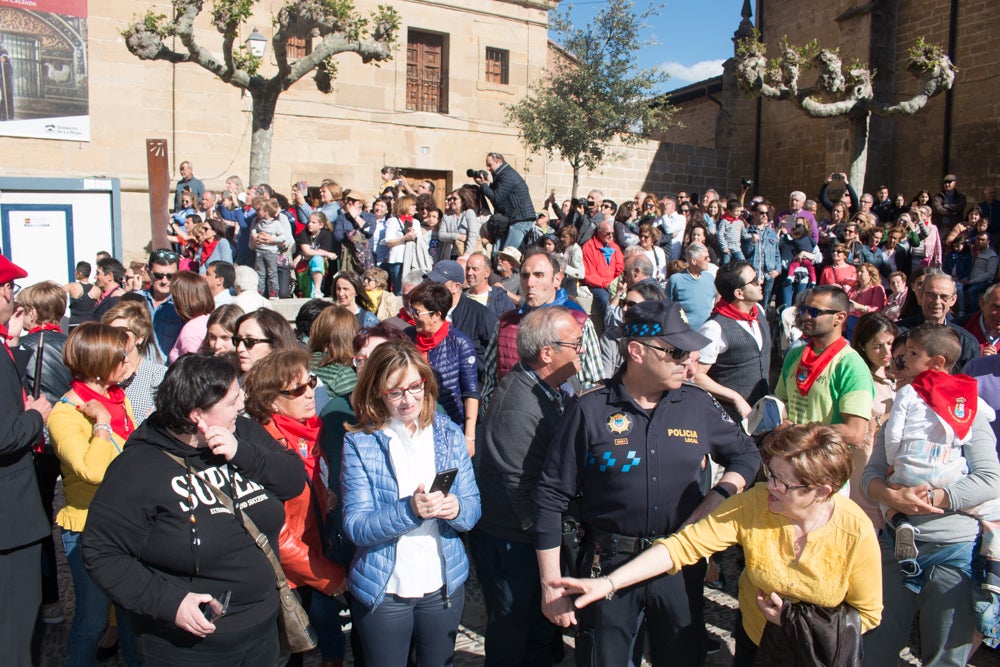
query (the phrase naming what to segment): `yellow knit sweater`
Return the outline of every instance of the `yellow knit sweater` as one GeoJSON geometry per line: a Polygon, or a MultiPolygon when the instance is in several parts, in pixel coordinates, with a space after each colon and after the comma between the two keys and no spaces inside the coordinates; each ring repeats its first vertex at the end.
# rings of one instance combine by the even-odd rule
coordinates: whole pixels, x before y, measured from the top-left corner
{"type": "MultiPolygon", "coordinates": [[[[89,505],[111,462],[120,452],[125,440],[112,432],[113,443],[102,436],[93,436],[93,423],[73,406],[65,403],[56,403],[53,407],[47,424],[55,452],[60,460],[66,504],[56,517],[56,523],[62,528],[78,532],[84,529],[89,505]]],[[[126,397],[125,404],[127,414],[134,421],[130,404],[126,397]]]]}
{"type": "Polygon", "coordinates": [[[659,540],[669,550],[674,566],[670,573],[737,543],[744,548],[746,566],[740,577],[738,597],[744,628],[749,638],[759,645],[766,622],[755,601],[757,591],[775,592],[792,603],[801,601],[832,608],[844,602],[860,610],[863,632],[878,626],[882,613],[880,552],[872,522],[855,503],[839,494],[834,495],[835,508],[831,520],[824,526],[810,533],[801,558],[796,561],[793,549],[794,529],[789,519],[768,510],[766,485],[759,484],[746,492],[728,499],[703,520],[687,527],[671,537],[659,540]]]}

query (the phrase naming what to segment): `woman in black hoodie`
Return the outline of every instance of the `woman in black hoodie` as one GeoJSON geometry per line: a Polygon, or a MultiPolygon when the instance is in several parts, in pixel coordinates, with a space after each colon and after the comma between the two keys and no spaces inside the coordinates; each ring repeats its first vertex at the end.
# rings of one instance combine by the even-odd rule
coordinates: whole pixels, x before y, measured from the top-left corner
{"type": "Polygon", "coordinates": [[[284,517],[282,501],[302,493],[306,479],[300,458],[276,443],[261,426],[239,415],[244,405],[235,367],[223,358],[192,354],[181,357],[170,368],[156,394],[156,412],[129,438],[124,451],[110,467],[91,504],[83,539],[83,561],[92,578],[131,614],[134,635],[145,665],[182,665],[209,660],[215,665],[274,665],[279,651],[276,619],[279,603],[274,570],[246,530],[239,515],[245,511],[275,548],[284,517]],[[217,601],[229,598],[225,614],[209,622],[205,611],[222,609],[217,601]],[[236,517],[217,498],[213,486],[233,499],[236,517]]]}

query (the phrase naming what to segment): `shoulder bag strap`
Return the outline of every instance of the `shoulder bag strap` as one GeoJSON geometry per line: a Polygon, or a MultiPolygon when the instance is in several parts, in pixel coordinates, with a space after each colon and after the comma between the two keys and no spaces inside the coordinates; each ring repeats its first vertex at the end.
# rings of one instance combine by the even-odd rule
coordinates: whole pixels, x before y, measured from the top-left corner
{"type": "MultiPolygon", "coordinates": [[[[269,543],[267,536],[262,533],[246,512],[240,512],[239,515],[245,528],[257,545],[263,552],[274,570],[277,578],[277,587],[282,587],[287,582],[279,561],[269,543]]],[[[199,479],[210,487],[217,498],[235,517],[237,513],[232,499],[225,493],[208,480],[199,477],[199,479]]],[[[187,471],[188,467],[181,458],[169,452],[164,451],[165,455],[187,471]]]]}

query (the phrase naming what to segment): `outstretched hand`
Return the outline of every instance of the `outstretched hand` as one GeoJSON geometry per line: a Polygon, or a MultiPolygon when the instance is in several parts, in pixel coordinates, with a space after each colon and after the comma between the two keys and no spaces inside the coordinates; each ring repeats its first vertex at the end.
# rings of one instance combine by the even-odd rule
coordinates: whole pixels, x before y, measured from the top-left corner
{"type": "Polygon", "coordinates": [[[581,609],[613,592],[611,583],[606,577],[594,578],[577,578],[563,577],[552,582],[552,586],[561,588],[563,597],[574,595],[578,596],[573,602],[576,609],[581,609]]]}

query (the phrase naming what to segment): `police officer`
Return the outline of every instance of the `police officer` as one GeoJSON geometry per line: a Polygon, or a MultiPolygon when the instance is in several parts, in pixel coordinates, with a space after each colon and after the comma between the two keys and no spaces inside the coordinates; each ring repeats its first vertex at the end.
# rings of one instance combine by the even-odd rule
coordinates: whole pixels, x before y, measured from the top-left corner
{"type": "Polygon", "coordinates": [[[577,576],[605,576],[648,546],[658,536],[667,535],[705,515],[726,498],[743,490],[761,465],[756,447],[706,391],[684,382],[688,355],[710,342],[691,328],[680,304],[666,301],[647,301],[632,307],[625,316],[622,345],[623,368],[604,384],[570,401],[553,445],[549,448],[535,495],[535,542],[542,584],[542,610],[551,621],[563,627],[579,622],[575,656],[578,666],[627,665],[634,645],[642,646],[643,637],[635,637],[643,613],[650,632],[653,665],[703,665],[705,653],[702,586],[705,570],[703,561],[672,576],[665,575],[621,591],[578,612],[554,581],[558,578],[562,517],[571,498],[577,498],[586,534],[577,576]],[[726,473],[707,496],[703,496],[699,483],[706,454],[726,468],[726,473]]]}

